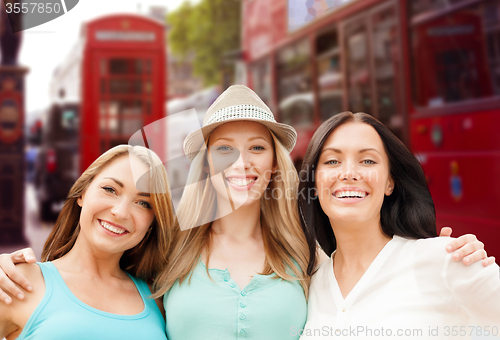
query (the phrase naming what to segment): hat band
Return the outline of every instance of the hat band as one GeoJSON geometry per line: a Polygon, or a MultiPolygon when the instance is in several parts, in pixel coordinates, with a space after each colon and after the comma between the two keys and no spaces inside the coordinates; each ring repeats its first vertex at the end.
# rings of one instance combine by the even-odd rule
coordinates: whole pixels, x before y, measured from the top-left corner
{"type": "Polygon", "coordinates": [[[267,121],[272,122],[276,122],[273,115],[265,110],[259,107],[252,105],[236,105],[234,106],[226,107],[215,112],[209,119],[204,126],[214,123],[228,120],[237,118],[242,119],[258,119],[267,121]]]}

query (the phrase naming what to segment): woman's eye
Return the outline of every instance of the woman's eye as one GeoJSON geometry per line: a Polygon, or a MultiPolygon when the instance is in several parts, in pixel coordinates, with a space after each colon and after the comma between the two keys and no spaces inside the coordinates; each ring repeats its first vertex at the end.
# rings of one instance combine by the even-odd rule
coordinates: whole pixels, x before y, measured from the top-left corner
{"type": "Polygon", "coordinates": [[[338,161],[337,160],[329,160],[324,163],[330,165],[334,165],[338,164],[338,161]]]}
{"type": "Polygon", "coordinates": [[[140,201],[139,204],[148,209],[152,209],[152,208],[151,204],[145,201],[140,201]]]}
{"type": "Polygon", "coordinates": [[[368,159],[366,160],[364,160],[363,163],[366,164],[376,164],[376,162],[372,160],[368,159]]]}
{"type": "Polygon", "coordinates": [[[217,146],[217,151],[230,151],[231,149],[230,147],[226,146],[219,146],[218,148],[217,146]]]}
{"type": "Polygon", "coordinates": [[[265,150],[265,148],[261,146],[253,146],[252,149],[256,151],[261,151],[265,150]]]}
{"type": "Polygon", "coordinates": [[[115,189],[111,187],[107,186],[105,186],[101,188],[107,192],[114,194],[116,193],[115,189]]]}

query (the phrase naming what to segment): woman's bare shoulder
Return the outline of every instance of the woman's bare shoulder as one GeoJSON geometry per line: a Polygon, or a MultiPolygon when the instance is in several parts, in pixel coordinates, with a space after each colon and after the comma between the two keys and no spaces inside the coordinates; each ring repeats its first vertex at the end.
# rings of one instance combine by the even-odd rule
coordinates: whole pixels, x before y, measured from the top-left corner
{"type": "Polygon", "coordinates": [[[36,264],[20,264],[15,266],[17,267],[22,275],[31,283],[33,288],[31,292],[26,292],[23,301],[18,301],[17,299],[13,299],[12,307],[13,307],[13,319],[23,325],[26,323],[30,316],[42,300],[45,293],[45,282],[40,267],[36,264]]]}
{"type": "Polygon", "coordinates": [[[0,339],[4,336],[8,339],[15,338],[19,335],[30,316],[42,299],[45,292],[45,283],[39,266],[35,264],[20,264],[15,266],[19,271],[19,273],[27,278],[33,286],[33,291],[25,293],[24,299],[20,301],[16,298],[12,297],[12,304],[8,305],[0,303],[0,326],[0,339]]]}
{"type": "Polygon", "coordinates": [[[22,264],[15,265],[19,270],[31,283],[36,284],[33,282],[31,282],[31,278],[43,282],[43,276],[40,267],[36,264],[32,264],[22,263],[22,264]]]}

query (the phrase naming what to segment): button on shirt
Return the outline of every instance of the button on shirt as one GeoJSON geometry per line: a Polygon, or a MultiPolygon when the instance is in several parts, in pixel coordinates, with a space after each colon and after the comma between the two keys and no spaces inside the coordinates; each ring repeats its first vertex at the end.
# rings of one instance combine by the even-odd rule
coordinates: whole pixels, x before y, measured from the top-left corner
{"type": "Polygon", "coordinates": [[[303,290],[298,281],[288,281],[277,278],[276,274],[266,275],[255,275],[250,283],[242,289],[231,279],[228,270],[209,269],[210,278],[204,263],[200,260],[193,272],[191,279],[186,279],[180,286],[177,281],[164,297],[164,303],[167,317],[166,324],[167,336],[169,340],[184,340],[239,339],[262,340],[268,339],[279,340],[299,339],[297,330],[303,328],[306,320],[307,312],[307,305],[303,290]]]}

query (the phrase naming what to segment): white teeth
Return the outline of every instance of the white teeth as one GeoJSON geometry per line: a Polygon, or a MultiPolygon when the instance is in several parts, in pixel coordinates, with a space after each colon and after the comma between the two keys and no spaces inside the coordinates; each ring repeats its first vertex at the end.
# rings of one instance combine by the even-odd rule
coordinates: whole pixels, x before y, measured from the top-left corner
{"type": "Polygon", "coordinates": [[[100,221],[100,224],[106,229],[114,233],[118,234],[122,234],[126,232],[126,230],[120,229],[115,227],[104,221],[100,221]]]}
{"type": "Polygon", "coordinates": [[[366,194],[365,192],[353,191],[340,191],[335,194],[335,197],[340,198],[363,198],[367,195],[366,194]]]}
{"type": "Polygon", "coordinates": [[[227,180],[231,183],[241,187],[249,185],[250,183],[255,182],[255,179],[252,179],[248,178],[245,180],[238,179],[234,178],[228,178],[227,180]]]}

